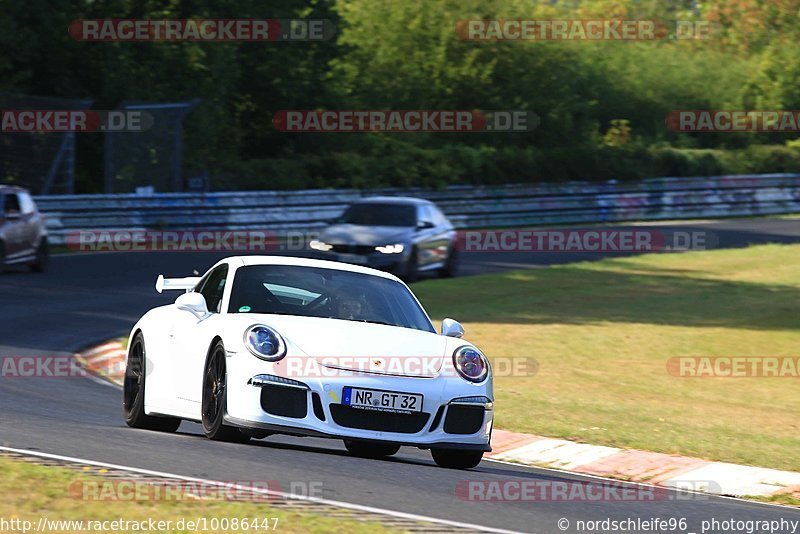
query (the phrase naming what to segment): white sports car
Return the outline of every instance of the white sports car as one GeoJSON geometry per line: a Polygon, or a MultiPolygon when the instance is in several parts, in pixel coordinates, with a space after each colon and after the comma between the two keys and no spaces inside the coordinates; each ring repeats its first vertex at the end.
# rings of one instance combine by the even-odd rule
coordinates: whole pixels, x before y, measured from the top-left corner
{"type": "Polygon", "coordinates": [[[451,319],[444,319],[440,336],[411,290],[395,276],[368,268],[328,261],[274,256],[250,256],[222,259],[202,277],[157,280],[156,290],[177,289],[186,291],[173,304],[152,309],[141,318],[131,331],[124,384],[124,413],[128,426],[174,432],[183,419],[201,423],[207,438],[240,441],[280,434],[343,439],[350,454],[373,458],[394,455],[402,444],[430,450],[437,465],[455,468],[474,468],[490,446],[493,412],[492,376],[488,359],[474,346],[462,340],[463,327],[451,319]]]}

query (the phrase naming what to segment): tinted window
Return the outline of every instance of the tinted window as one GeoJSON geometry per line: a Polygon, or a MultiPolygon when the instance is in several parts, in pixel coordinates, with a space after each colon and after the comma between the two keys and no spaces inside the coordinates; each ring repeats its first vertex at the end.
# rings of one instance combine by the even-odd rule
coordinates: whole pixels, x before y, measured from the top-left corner
{"type": "Polygon", "coordinates": [[[437,222],[435,218],[434,213],[430,205],[425,204],[420,206],[420,213],[419,218],[420,222],[425,221],[435,224],[437,222]]]}
{"type": "Polygon", "coordinates": [[[340,221],[344,223],[371,226],[398,226],[411,227],[416,226],[416,210],[414,205],[391,203],[359,203],[350,206],[341,217],[340,221]]]}
{"type": "Polygon", "coordinates": [[[32,214],[35,210],[35,205],[31,197],[28,193],[19,193],[18,196],[19,205],[22,213],[25,214],[32,214]]]}
{"type": "Polygon", "coordinates": [[[410,292],[402,283],[382,277],[332,269],[278,265],[243,266],[237,270],[232,289],[228,313],[257,313],[329,318],[391,325],[433,332],[433,328],[423,311],[410,292]]]}
{"type": "Polygon", "coordinates": [[[4,200],[4,213],[20,213],[20,208],[17,196],[16,194],[6,194],[4,200]]]}
{"type": "Polygon", "coordinates": [[[209,311],[215,313],[219,313],[228,271],[228,265],[226,264],[215,269],[203,280],[198,285],[197,291],[204,296],[209,311]]]}
{"type": "Polygon", "coordinates": [[[434,223],[438,226],[442,226],[447,224],[447,220],[444,214],[435,206],[431,206],[431,211],[432,209],[434,219],[434,223]]]}

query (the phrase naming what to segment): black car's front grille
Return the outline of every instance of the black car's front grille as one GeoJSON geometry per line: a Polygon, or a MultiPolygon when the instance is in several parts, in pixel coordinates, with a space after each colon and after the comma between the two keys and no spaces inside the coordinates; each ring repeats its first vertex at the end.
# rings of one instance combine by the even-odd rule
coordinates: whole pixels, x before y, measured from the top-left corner
{"type": "Polygon", "coordinates": [[[345,427],[366,430],[405,433],[418,433],[423,429],[430,417],[429,413],[419,412],[409,414],[374,411],[354,408],[340,404],[330,404],[331,416],[336,424],[345,427]]]}
{"type": "Polygon", "coordinates": [[[332,251],[339,253],[357,254],[364,255],[374,252],[375,246],[361,245],[332,244],[332,251]]]}
{"type": "Polygon", "coordinates": [[[444,432],[451,434],[474,434],[480,430],[484,420],[484,408],[480,406],[472,406],[452,405],[448,407],[444,425],[444,432]]]}

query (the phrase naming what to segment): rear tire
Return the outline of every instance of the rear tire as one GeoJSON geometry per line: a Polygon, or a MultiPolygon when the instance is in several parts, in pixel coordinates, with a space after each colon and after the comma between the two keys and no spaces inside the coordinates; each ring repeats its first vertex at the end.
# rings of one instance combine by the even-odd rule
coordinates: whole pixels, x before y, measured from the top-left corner
{"type": "Polygon", "coordinates": [[[433,448],[431,452],[433,459],[438,466],[446,468],[459,469],[468,469],[476,467],[481,462],[483,455],[483,451],[459,450],[447,449],[439,449],[433,448]]]}
{"type": "Polygon", "coordinates": [[[394,455],[399,451],[400,445],[387,444],[358,441],[344,440],[344,444],[346,448],[351,455],[363,458],[378,459],[394,455]]]}
{"type": "Polygon", "coordinates": [[[123,408],[126,424],[133,428],[170,432],[175,432],[181,424],[181,420],[175,418],[150,416],[146,415],[144,407],[146,375],[146,354],[143,336],[140,331],[134,338],[129,349],[123,387],[123,408]]]}
{"type": "Polygon", "coordinates": [[[49,245],[46,238],[42,238],[36,253],[36,258],[30,267],[32,271],[40,273],[44,272],[46,270],[49,263],[49,245]]]}
{"type": "Polygon", "coordinates": [[[241,431],[237,428],[224,425],[223,421],[226,410],[226,387],[227,383],[226,362],[226,353],[222,342],[218,341],[211,350],[205,366],[202,395],[202,427],[207,438],[216,441],[236,442],[243,443],[250,440],[251,434],[241,431]]]}

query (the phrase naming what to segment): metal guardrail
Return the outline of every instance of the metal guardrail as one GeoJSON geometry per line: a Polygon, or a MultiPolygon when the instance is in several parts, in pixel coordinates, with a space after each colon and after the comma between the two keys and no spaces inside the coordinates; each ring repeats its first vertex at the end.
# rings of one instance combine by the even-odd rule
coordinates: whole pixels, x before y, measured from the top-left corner
{"type": "Polygon", "coordinates": [[[40,196],[35,199],[41,211],[46,214],[52,243],[61,244],[68,233],[83,230],[120,229],[165,229],[188,230],[206,229],[283,231],[318,229],[340,214],[349,203],[366,196],[382,195],[423,197],[436,202],[458,229],[608,222],[638,220],[654,220],[780,214],[800,212],[800,174],[762,174],[687,178],[660,178],[628,183],[607,183],[571,182],[559,184],[488,186],[453,186],[442,190],[420,189],[257,191],[206,193],[201,194],[169,193],[146,196],[131,194],[99,195],[40,196]]]}

